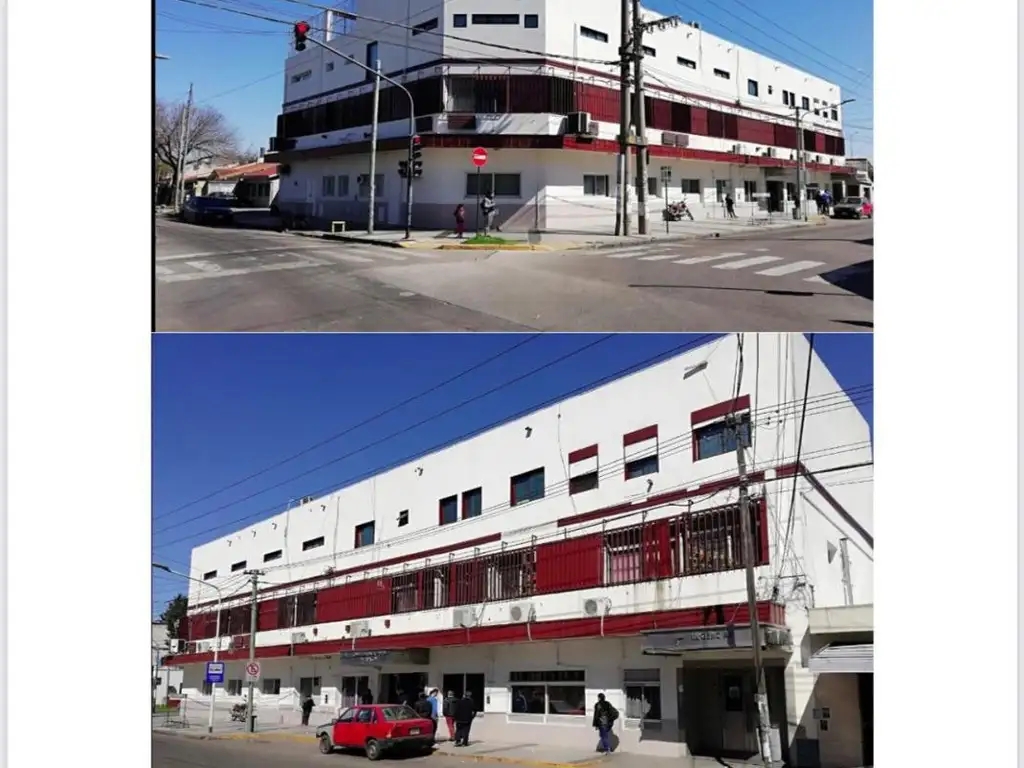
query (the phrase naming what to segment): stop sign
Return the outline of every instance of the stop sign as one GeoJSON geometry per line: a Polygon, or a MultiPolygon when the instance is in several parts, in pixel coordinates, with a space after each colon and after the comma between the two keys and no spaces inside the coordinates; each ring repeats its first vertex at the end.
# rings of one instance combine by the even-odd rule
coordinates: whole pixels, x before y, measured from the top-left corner
{"type": "Polygon", "coordinates": [[[472,154],[472,161],[475,166],[479,168],[486,165],[488,158],[488,154],[486,150],[482,148],[475,148],[472,154]]]}

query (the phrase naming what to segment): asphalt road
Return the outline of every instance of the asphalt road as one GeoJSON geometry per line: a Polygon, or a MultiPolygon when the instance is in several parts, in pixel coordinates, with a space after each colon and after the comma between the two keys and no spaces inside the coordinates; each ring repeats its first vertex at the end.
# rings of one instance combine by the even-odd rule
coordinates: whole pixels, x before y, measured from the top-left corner
{"type": "MultiPolygon", "coordinates": [[[[371,765],[363,754],[337,752],[328,756],[319,754],[316,743],[234,741],[228,740],[206,740],[154,733],[152,737],[152,768],[307,768],[364,768],[371,765]]],[[[434,755],[427,757],[386,757],[380,762],[412,767],[429,765],[435,768],[462,768],[470,763],[468,759],[444,755],[434,755]]]]}
{"type": "Polygon", "coordinates": [[[157,220],[156,281],[157,331],[500,331],[529,330],[572,331],[844,331],[873,329],[873,222],[831,222],[825,226],[723,239],[651,244],[611,250],[548,252],[425,251],[317,241],[281,233],[199,227],[166,220],[157,220]]]}

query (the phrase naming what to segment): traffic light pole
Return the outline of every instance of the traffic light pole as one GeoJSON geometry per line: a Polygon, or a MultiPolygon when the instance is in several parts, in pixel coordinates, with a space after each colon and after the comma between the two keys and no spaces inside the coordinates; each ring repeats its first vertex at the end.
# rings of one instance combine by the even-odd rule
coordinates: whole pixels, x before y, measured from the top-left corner
{"type": "Polygon", "coordinates": [[[409,169],[406,182],[407,192],[407,203],[405,237],[406,241],[411,238],[413,196],[412,185],[412,175],[413,149],[416,137],[415,124],[415,108],[413,96],[405,86],[393,79],[375,70],[356,59],[312,37],[304,37],[302,42],[311,43],[335,55],[390,84],[402,91],[408,99],[410,108],[408,155],[409,169]]]}

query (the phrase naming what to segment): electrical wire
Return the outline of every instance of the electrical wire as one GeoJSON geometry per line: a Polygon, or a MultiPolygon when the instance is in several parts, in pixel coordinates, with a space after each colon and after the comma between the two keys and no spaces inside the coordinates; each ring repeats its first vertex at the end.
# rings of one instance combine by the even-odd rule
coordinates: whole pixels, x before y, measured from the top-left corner
{"type": "Polygon", "coordinates": [[[154,516],[153,520],[158,520],[185,509],[245,483],[294,460],[350,434],[354,431],[370,424],[452,384],[474,372],[538,339],[542,334],[538,333],[526,337],[509,347],[444,380],[437,384],[397,403],[347,428],[313,444],[302,450],[252,473],[238,480],[163,513],[154,516]]]}

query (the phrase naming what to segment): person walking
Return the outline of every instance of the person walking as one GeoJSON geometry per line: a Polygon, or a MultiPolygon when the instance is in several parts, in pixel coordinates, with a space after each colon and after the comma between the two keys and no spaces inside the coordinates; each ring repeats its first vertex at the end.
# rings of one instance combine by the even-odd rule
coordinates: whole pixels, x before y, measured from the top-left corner
{"type": "Polygon", "coordinates": [[[494,202],[491,192],[487,192],[481,201],[481,211],[484,215],[485,223],[485,234],[489,233],[492,228],[499,233],[502,229],[494,223],[498,212],[498,208],[494,202]]]}
{"type": "Polygon", "coordinates": [[[465,204],[459,203],[454,210],[455,226],[455,231],[457,239],[463,239],[465,230],[465,204]]]}
{"type": "Polygon", "coordinates": [[[604,693],[599,693],[597,702],[594,708],[592,726],[598,730],[599,738],[599,751],[604,754],[610,754],[612,750],[610,736],[613,724],[617,720],[619,713],[611,703],[607,701],[604,693]]]}
{"type": "Polygon", "coordinates": [[[456,726],[455,747],[465,747],[469,745],[469,740],[471,725],[475,715],[475,706],[470,694],[468,691],[463,694],[463,697],[456,702],[454,716],[456,726]]]}
{"type": "Polygon", "coordinates": [[[449,740],[455,741],[456,731],[454,717],[456,704],[458,700],[453,691],[449,690],[444,699],[442,706],[442,713],[446,721],[446,725],[448,729],[449,740]]]}
{"type": "Polygon", "coordinates": [[[314,707],[314,702],[311,695],[307,694],[306,698],[302,702],[301,706],[302,716],[301,724],[308,727],[311,713],[314,707]]]}
{"type": "Polygon", "coordinates": [[[413,709],[419,717],[430,720],[432,715],[432,708],[430,703],[427,698],[426,692],[421,691],[419,694],[417,699],[413,705],[413,709]]]}
{"type": "Polygon", "coordinates": [[[432,734],[435,741],[437,740],[437,736],[440,706],[439,693],[438,689],[435,688],[431,690],[428,698],[431,708],[432,734]]]}
{"type": "Polygon", "coordinates": [[[728,194],[725,199],[726,210],[727,212],[727,217],[733,219],[737,218],[735,212],[735,201],[731,194],[728,194]]]}

